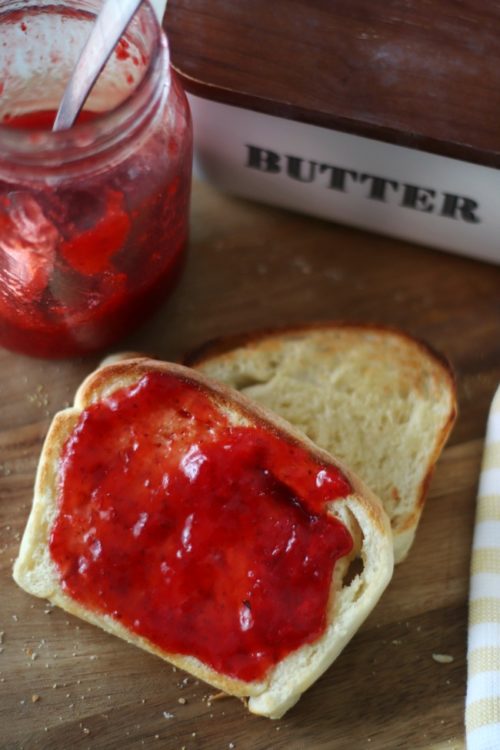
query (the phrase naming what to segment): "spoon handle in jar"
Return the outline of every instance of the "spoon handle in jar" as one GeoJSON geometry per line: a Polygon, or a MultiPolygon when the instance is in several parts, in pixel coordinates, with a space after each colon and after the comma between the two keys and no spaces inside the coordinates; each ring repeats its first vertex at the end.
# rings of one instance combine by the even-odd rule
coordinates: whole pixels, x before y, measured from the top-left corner
{"type": "Polygon", "coordinates": [[[143,0],[106,0],[97,18],[90,35],[82,51],[62,97],[52,131],[58,131],[68,129],[73,125],[98,77],[140,4],[143,0]]]}

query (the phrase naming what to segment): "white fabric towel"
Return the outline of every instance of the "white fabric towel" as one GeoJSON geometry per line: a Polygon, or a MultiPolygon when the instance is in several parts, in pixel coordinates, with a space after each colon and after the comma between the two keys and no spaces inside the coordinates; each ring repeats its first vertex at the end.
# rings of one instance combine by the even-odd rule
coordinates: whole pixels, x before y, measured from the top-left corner
{"type": "Polygon", "coordinates": [[[500,386],[493,400],[488,421],[477,503],[476,518],[472,549],[469,603],[468,668],[465,720],[466,728],[467,750],[500,750],[500,386]]]}

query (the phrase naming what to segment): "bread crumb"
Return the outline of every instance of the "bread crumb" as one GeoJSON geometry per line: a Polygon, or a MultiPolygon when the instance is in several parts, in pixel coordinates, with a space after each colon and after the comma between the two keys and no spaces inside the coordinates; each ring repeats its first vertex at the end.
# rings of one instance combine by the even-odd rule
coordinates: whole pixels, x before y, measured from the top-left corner
{"type": "Polygon", "coordinates": [[[160,736],[159,734],[155,734],[154,737],[154,738],[158,740],[159,738],[160,740],[160,736]]]}
{"type": "Polygon", "coordinates": [[[395,645],[400,645],[402,644],[402,640],[398,639],[394,639],[393,641],[392,639],[392,644],[395,645]]]}
{"type": "MultiPolygon", "coordinates": [[[[35,393],[28,393],[26,397],[29,403],[33,404],[41,409],[44,408],[46,409],[49,405],[49,398],[48,393],[44,391],[44,386],[41,384],[37,384],[35,393]]],[[[47,410],[45,413],[48,414],[47,410]]]]}
{"type": "Polygon", "coordinates": [[[454,661],[454,657],[450,655],[446,654],[433,653],[432,656],[433,660],[439,663],[444,664],[450,663],[454,661]]]}
{"type": "Polygon", "coordinates": [[[84,735],[88,736],[90,733],[90,729],[86,728],[88,727],[83,727],[83,731],[82,729],[84,735]]]}
{"type": "Polygon", "coordinates": [[[172,719],[176,716],[174,714],[166,711],[163,712],[163,717],[168,720],[172,719]]]}
{"type": "Polygon", "coordinates": [[[40,700],[40,696],[37,694],[33,694],[31,697],[32,704],[38,702],[40,700]]]}
{"type": "Polygon", "coordinates": [[[178,704],[185,705],[187,703],[187,699],[183,697],[178,698],[178,704]]]}

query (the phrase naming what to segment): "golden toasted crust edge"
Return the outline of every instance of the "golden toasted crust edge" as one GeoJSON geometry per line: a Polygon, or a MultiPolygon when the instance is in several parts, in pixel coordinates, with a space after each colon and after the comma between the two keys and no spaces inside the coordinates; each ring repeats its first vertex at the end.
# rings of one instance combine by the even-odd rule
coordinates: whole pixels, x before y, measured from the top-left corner
{"type": "Polygon", "coordinates": [[[408,514],[393,525],[393,532],[395,543],[395,562],[399,563],[403,561],[407,555],[414,539],[419,521],[425,506],[429,486],[433,476],[436,464],[451,432],[455,423],[458,413],[456,398],[456,390],[455,388],[453,399],[452,407],[446,423],[445,423],[437,436],[434,450],[429,460],[428,466],[428,470],[421,484],[419,496],[413,512],[408,514]]]}
{"type": "Polygon", "coordinates": [[[454,371],[448,359],[425,341],[397,327],[379,323],[363,323],[341,320],[329,320],[288,326],[263,328],[213,338],[185,353],[182,360],[183,364],[189,367],[194,367],[202,364],[205,360],[228,352],[236,348],[254,344],[268,338],[274,338],[317,331],[341,329],[354,331],[392,334],[414,345],[443,368],[449,381],[451,389],[455,394],[456,402],[456,379],[454,371]]]}

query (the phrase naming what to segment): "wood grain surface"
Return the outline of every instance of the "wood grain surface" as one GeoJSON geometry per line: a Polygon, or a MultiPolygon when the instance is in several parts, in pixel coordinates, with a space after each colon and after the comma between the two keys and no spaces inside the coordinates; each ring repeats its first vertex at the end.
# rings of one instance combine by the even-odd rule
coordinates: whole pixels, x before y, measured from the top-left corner
{"type": "Polygon", "coordinates": [[[382,4],[368,0],[225,0],[169,0],[165,21],[171,45],[173,62],[187,91],[211,99],[297,120],[496,167],[500,165],[498,122],[500,118],[500,66],[490,63],[500,58],[500,4],[495,0],[388,0],[382,4]]]}
{"type": "Polygon", "coordinates": [[[332,319],[380,322],[399,326],[424,339],[451,359],[458,377],[460,416],[450,441],[438,465],[416,542],[406,562],[399,566],[382,601],[340,657],[285,718],[275,723],[249,714],[237,699],[206,700],[213,690],[150,656],[23,593],[11,580],[11,568],[29,510],[37,457],[52,414],[70,402],[79,380],[94,368],[97,359],[50,362],[0,352],[0,697],[0,747],[4,750],[37,750],[158,748],[196,750],[360,750],[462,750],[468,571],[477,482],[488,406],[500,376],[500,268],[223,196],[207,186],[197,184],[193,196],[192,237],[188,265],[177,292],[152,321],[116,348],[140,349],[172,360],[211,337],[266,326],[332,319]],[[453,656],[451,663],[436,663],[433,653],[453,656]]]}

